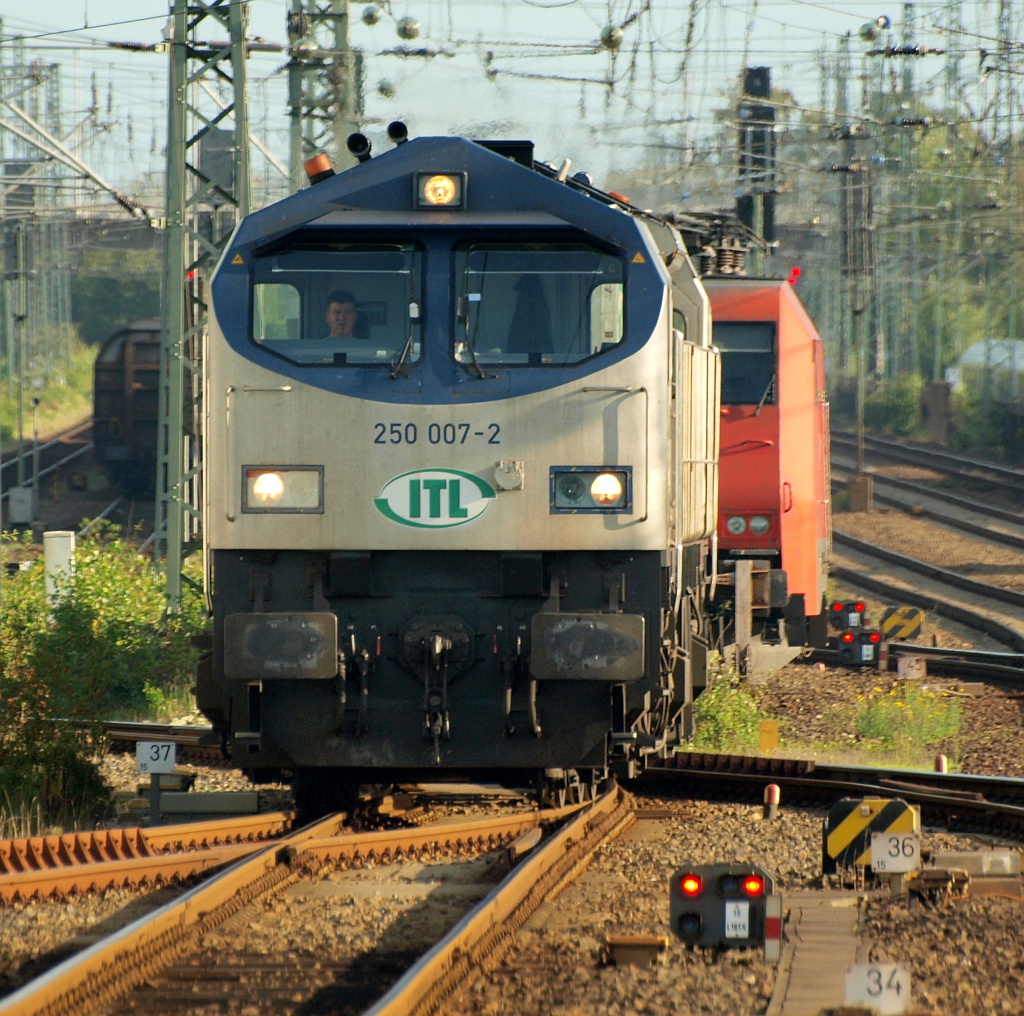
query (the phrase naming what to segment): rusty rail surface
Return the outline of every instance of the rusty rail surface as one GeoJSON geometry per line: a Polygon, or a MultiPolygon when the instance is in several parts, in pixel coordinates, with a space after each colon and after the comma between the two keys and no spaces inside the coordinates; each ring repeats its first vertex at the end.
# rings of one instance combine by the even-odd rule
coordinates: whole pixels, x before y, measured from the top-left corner
{"type": "Polygon", "coordinates": [[[423,1016],[440,1011],[445,999],[466,982],[468,971],[484,962],[497,962],[511,944],[514,934],[546,898],[557,892],[585,867],[597,847],[625,830],[635,819],[631,797],[618,787],[595,802],[513,870],[511,874],[414,965],[364,1016],[423,1016]]]}
{"type": "Polygon", "coordinates": [[[0,841],[0,906],[19,900],[172,879],[187,878],[255,850],[260,842],[280,835],[293,826],[295,812],[274,812],[260,815],[149,828],[135,827],[0,841]]]}
{"type": "Polygon", "coordinates": [[[343,815],[334,815],[266,846],[178,898],[72,957],[0,1001],[1,1016],[55,1016],[96,1012],[190,950],[198,939],[257,898],[284,888],[288,883],[328,862],[348,868],[418,857],[439,856],[503,846],[535,828],[565,819],[584,806],[576,805],[561,809],[517,813],[483,821],[454,821],[386,832],[340,833],[343,815]]]}

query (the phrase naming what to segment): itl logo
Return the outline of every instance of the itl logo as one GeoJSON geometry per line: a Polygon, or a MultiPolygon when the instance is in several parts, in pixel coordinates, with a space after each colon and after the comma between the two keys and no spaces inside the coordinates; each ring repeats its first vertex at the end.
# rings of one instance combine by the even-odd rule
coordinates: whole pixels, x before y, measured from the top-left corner
{"type": "Polygon", "coordinates": [[[464,524],[479,516],[486,510],[489,500],[496,498],[496,492],[487,482],[472,474],[458,470],[434,468],[408,472],[391,479],[382,489],[374,504],[385,517],[402,525],[421,528],[448,528],[464,524]]]}

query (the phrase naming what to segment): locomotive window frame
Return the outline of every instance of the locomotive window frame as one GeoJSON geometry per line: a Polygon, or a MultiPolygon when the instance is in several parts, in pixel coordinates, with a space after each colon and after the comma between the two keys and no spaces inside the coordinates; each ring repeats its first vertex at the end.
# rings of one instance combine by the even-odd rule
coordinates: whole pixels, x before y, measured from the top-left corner
{"type": "Polygon", "coordinates": [[[778,357],[777,324],[773,321],[712,321],[712,343],[721,351],[721,405],[774,405],[778,398],[778,357]]]}
{"type": "Polygon", "coordinates": [[[258,254],[250,265],[249,342],[299,367],[374,367],[389,369],[399,357],[407,364],[417,363],[423,355],[420,308],[426,260],[423,245],[404,239],[355,242],[297,239],[258,254]],[[333,297],[341,293],[354,297],[356,320],[351,336],[331,336],[324,314],[333,297]],[[276,320],[277,330],[284,326],[285,335],[270,334],[261,312],[261,303],[275,288],[282,292],[273,295],[289,300],[286,289],[296,293],[297,315],[276,320]],[[402,278],[401,286],[395,286],[394,276],[402,278]]]}
{"type": "Polygon", "coordinates": [[[620,346],[625,340],[625,323],[627,264],[622,256],[588,243],[563,240],[527,239],[498,241],[464,240],[452,246],[455,296],[449,356],[462,367],[477,365],[502,368],[573,367],[620,346]],[[576,300],[571,299],[573,286],[579,286],[576,300]],[[588,276],[594,283],[585,288],[588,276]]]}

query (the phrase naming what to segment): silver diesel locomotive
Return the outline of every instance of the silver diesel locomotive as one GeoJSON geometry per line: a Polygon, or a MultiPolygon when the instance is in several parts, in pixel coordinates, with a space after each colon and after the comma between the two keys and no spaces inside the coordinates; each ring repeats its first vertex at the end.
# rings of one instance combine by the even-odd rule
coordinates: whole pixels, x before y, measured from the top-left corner
{"type": "Polygon", "coordinates": [[[441,138],[413,139],[312,186],[243,220],[212,278],[212,327],[205,373],[204,498],[207,579],[214,647],[198,668],[198,701],[240,765],[255,775],[291,777],[301,804],[314,809],[342,804],[358,785],[416,778],[489,779],[566,790],[609,774],[633,775],[682,736],[707,669],[703,611],[709,543],[716,521],[720,362],[711,344],[708,300],[676,229],[577,178],[533,160],[532,144],[441,138]]]}

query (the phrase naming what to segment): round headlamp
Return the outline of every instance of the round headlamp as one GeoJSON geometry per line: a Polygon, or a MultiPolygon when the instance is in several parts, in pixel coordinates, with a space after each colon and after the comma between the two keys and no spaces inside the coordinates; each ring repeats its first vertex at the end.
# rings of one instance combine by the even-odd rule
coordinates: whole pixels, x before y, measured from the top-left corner
{"type": "Polygon", "coordinates": [[[584,481],[577,474],[563,474],[558,481],[558,493],[563,500],[575,504],[583,498],[585,491],[584,481]]]}
{"type": "Polygon", "coordinates": [[[262,505],[271,505],[280,501],[284,492],[284,484],[280,475],[272,472],[260,474],[253,482],[253,494],[256,501],[262,505]]]}
{"type": "Polygon", "coordinates": [[[424,198],[430,205],[450,205],[456,197],[456,183],[450,176],[436,174],[425,181],[423,193],[424,198]]]}
{"type": "Polygon", "coordinates": [[[762,515],[757,515],[751,518],[749,526],[751,533],[757,536],[763,536],[769,531],[770,525],[768,518],[762,515]]]}
{"type": "Polygon", "coordinates": [[[742,535],[746,530],[746,520],[741,516],[732,516],[727,519],[726,527],[729,533],[734,536],[742,535]]]}
{"type": "Polygon", "coordinates": [[[618,476],[612,473],[602,473],[593,479],[590,490],[591,497],[599,505],[607,506],[615,504],[622,497],[622,484],[618,476]]]}

